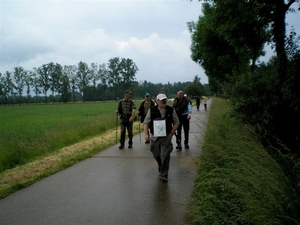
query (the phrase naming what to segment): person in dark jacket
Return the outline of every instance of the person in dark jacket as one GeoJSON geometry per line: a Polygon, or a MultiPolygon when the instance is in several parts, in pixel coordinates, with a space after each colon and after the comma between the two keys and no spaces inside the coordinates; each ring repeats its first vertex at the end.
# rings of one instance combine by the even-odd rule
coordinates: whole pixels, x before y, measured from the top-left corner
{"type": "MultiPolygon", "coordinates": [[[[147,113],[150,108],[151,107],[155,105],[155,102],[150,98],[150,94],[148,93],[146,93],[145,96],[145,100],[141,103],[137,113],[140,117],[140,121],[142,124],[147,113]]],[[[150,141],[145,141],[146,144],[150,143],[150,141]]]]}
{"type": "Polygon", "coordinates": [[[198,95],[196,98],[196,106],[198,112],[200,109],[200,99],[198,95]]]}
{"type": "Polygon", "coordinates": [[[124,93],[124,99],[119,100],[118,108],[115,112],[120,115],[121,132],[120,139],[120,144],[119,149],[123,149],[124,147],[125,142],[126,130],[127,128],[129,141],[128,142],[128,148],[132,148],[133,143],[132,138],[133,140],[133,123],[135,116],[135,109],[136,109],[134,101],[131,98],[132,92],[128,90],[127,89],[124,93]]]}
{"type": "MultiPolygon", "coordinates": [[[[180,152],[182,148],[181,141],[182,126],[186,127],[185,131],[187,132],[187,122],[188,124],[190,118],[187,119],[187,115],[184,114],[184,113],[188,107],[189,102],[188,101],[186,97],[184,96],[184,92],[182,91],[178,91],[177,96],[174,100],[173,105],[173,106],[175,109],[178,117],[180,121],[180,123],[179,127],[177,131],[176,140],[177,144],[176,149],[178,149],[180,152]]],[[[188,143],[184,143],[186,144],[186,147],[188,147],[188,143]]],[[[188,136],[188,133],[185,134],[188,136]]]]}
{"type": "Polygon", "coordinates": [[[158,94],[156,98],[157,105],[151,107],[146,116],[144,120],[144,133],[146,142],[151,140],[150,146],[150,150],[152,153],[154,158],[157,162],[161,180],[164,182],[168,182],[168,175],[170,159],[170,155],[173,149],[172,141],[172,137],[177,129],[179,125],[179,120],[176,112],[173,107],[167,105],[167,96],[164,94],[158,94]],[[150,128],[150,137],[148,131],[150,128]]]}

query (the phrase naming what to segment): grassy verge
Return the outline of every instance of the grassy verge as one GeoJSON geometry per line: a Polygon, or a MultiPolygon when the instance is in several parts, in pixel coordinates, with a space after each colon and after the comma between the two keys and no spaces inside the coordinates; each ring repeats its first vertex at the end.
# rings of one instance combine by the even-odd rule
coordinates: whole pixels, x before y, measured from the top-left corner
{"type": "Polygon", "coordinates": [[[229,108],[225,100],[218,99],[214,99],[210,112],[210,116],[204,145],[202,151],[198,176],[195,183],[195,188],[191,205],[189,211],[189,215],[188,224],[264,224],[299,224],[299,217],[297,222],[297,211],[295,206],[297,205],[297,198],[277,163],[269,156],[267,152],[255,139],[251,134],[247,126],[238,123],[228,116],[229,108]]]}

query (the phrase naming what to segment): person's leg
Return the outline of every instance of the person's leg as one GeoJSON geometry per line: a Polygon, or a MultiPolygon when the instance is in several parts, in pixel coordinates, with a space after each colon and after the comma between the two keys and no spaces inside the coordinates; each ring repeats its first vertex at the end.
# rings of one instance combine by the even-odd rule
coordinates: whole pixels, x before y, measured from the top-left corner
{"type": "Polygon", "coordinates": [[[180,140],[181,140],[182,127],[182,123],[180,121],[180,124],[176,132],[177,132],[177,139],[180,140]]]}
{"type": "Polygon", "coordinates": [[[170,159],[170,155],[173,149],[173,146],[171,141],[172,139],[172,138],[169,134],[169,136],[161,138],[160,139],[161,158],[161,172],[160,176],[164,182],[167,182],[168,180],[168,175],[170,159]]]}
{"type": "Polygon", "coordinates": [[[182,119],[180,116],[179,120],[180,118],[180,123],[178,128],[176,132],[177,132],[176,141],[177,144],[176,149],[180,150],[182,149],[181,142],[182,125],[182,119]]]}
{"type": "MultiPolygon", "coordinates": [[[[146,144],[149,144],[151,142],[149,141],[145,141],[146,144]]],[[[150,136],[150,133],[148,128],[148,136],[150,136]]]]}
{"type": "Polygon", "coordinates": [[[124,148],[125,139],[126,129],[126,123],[121,121],[120,123],[121,127],[120,141],[120,145],[119,147],[120,149],[124,148]]]}
{"type": "Polygon", "coordinates": [[[157,162],[158,166],[158,170],[160,174],[161,172],[161,167],[162,163],[161,160],[161,156],[159,142],[158,140],[156,141],[151,141],[150,146],[150,150],[152,153],[153,157],[157,162]]]}
{"type": "Polygon", "coordinates": [[[184,140],[185,148],[189,148],[189,144],[188,146],[189,140],[189,133],[190,125],[190,121],[186,118],[183,124],[183,126],[185,138],[184,140]]]}
{"type": "Polygon", "coordinates": [[[128,142],[129,148],[131,148],[133,143],[132,138],[133,140],[133,122],[129,122],[127,125],[128,136],[129,140],[128,142]]]}

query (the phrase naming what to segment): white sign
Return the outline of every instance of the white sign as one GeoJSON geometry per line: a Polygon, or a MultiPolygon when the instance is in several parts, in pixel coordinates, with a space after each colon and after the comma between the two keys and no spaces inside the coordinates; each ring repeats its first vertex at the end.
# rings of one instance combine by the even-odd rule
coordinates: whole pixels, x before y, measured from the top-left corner
{"type": "Polygon", "coordinates": [[[166,131],[166,121],[164,120],[155,120],[153,121],[154,135],[153,133],[154,137],[163,137],[167,136],[166,131]]]}

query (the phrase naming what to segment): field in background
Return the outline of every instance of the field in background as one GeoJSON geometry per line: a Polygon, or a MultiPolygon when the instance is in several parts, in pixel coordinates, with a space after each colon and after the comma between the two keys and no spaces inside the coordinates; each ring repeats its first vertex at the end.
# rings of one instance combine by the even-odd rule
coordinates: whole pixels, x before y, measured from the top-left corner
{"type": "MultiPolygon", "coordinates": [[[[1,121],[0,132],[0,172],[13,167],[27,163],[44,156],[64,147],[81,141],[94,136],[99,135],[110,129],[116,127],[116,116],[115,111],[117,107],[117,102],[103,102],[99,103],[63,104],[34,105],[6,106],[0,107],[0,117],[1,121]]],[[[135,101],[138,107],[141,101],[135,101]]]]}

